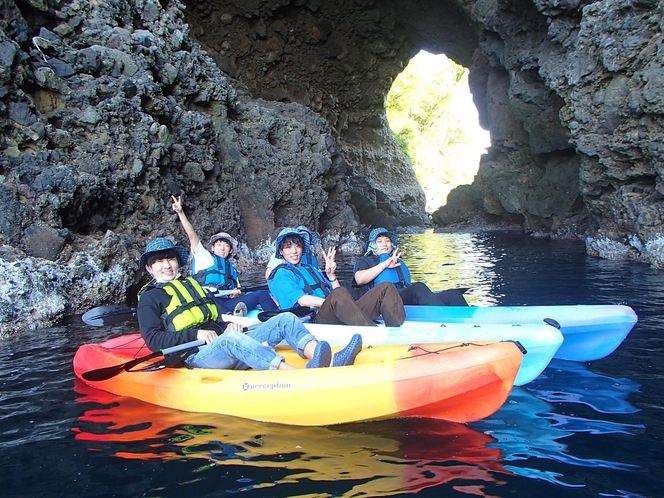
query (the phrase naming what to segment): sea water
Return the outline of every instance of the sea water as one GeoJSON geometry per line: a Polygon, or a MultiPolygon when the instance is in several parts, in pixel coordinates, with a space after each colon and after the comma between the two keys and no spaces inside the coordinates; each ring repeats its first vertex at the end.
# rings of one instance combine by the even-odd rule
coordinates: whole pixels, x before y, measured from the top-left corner
{"type": "MultiPolygon", "coordinates": [[[[94,390],[74,378],[70,361],[81,342],[96,342],[137,329],[135,323],[101,328],[87,327],[76,317],[59,327],[36,331],[2,343],[0,358],[0,494],[9,497],[137,497],[230,496],[241,492],[243,497],[342,496],[401,496],[416,493],[420,496],[550,497],[659,497],[664,479],[663,346],[664,272],[636,263],[598,260],[586,255],[581,242],[537,240],[523,235],[499,234],[427,234],[400,236],[400,247],[414,280],[426,282],[434,290],[467,286],[466,299],[473,305],[629,304],[640,320],[621,346],[607,358],[589,363],[554,361],[536,381],[514,389],[502,409],[487,419],[465,425],[432,420],[396,420],[327,427],[291,427],[206,414],[180,412],[94,390]]],[[[340,276],[347,279],[354,257],[339,257],[340,276]]],[[[259,284],[261,271],[242,277],[247,285],[259,284]]]]}

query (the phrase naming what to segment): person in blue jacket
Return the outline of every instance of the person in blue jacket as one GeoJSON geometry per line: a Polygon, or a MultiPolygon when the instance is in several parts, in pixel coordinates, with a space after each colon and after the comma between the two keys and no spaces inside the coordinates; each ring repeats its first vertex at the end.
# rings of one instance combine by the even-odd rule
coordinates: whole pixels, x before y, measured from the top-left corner
{"type": "Polygon", "coordinates": [[[229,290],[233,291],[230,295],[222,296],[215,296],[224,313],[245,314],[246,312],[259,306],[265,311],[275,311],[279,309],[267,290],[258,290],[246,294],[242,294],[236,269],[231,260],[232,255],[237,249],[237,241],[227,233],[221,232],[211,236],[206,249],[201,241],[183,210],[180,197],[171,196],[173,201],[172,208],[177,214],[190,242],[192,258],[192,274],[199,283],[212,292],[213,296],[219,292],[229,290]]]}
{"type": "Polygon", "coordinates": [[[268,279],[269,289],[281,309],[289,309],[295,307],[309,307],[318,309],[313,321],[318,323],[375,326],[374,320],[381,314],[387,326],[400,326],[405,320],[405,312],[402,301],[396,288],[392,283],[384,282],[374,287],[356,301],[345,287],[340,285],[336,276],[336,247],[331,247],[323,255],[325,259],[325,276],[318,268],[302,263],[302,255],[306,248],[306,242],[299,230],[294,228],[284,228],[277,237],[275,256],[283,261],[272,272],[268,279]]]}
{"type": "MultiPolygon", "coordinates": [[[[301,259],[301,264],[307,264],[318,269],[320,268],[315,252],[315,248],[320,238],[318,234],[302,225],[296,228],[302,237],[305,244],[301,259]]],[[[265,280],[267,280],[274,269],[283,262],[283,261],[274,254],[272,254],[266,268],[265,280]]]]}
{"type": "Polygon", "coordinates": [[[373,229],[370,233],[367,248],[365,255],[356,262],[353,269],[355,282],[369,289],[383,282],[391,282],[399,289],[399,293],[405,305],[468,306],[461,291],[454,289],[447,290],[440,292],[434,292],[425,284],[421,282],[412,283],[408,267],[400,258],[397,234],[380,227],[373,229]]]}

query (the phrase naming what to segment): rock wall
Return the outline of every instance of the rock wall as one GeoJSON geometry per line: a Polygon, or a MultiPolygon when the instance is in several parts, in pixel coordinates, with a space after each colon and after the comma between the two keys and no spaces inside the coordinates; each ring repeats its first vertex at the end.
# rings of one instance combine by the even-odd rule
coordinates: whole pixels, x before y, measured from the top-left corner
{"type": "Polygon", "coordinates": [[[441,227],[476,219],[484,223],[511,223],[538,235],[583,238],[591,254],[663,265],[662,240],[662,3],[654,1],[510,0],[339,0],[187,1],[125,0],[90,2],[78,0],[2,0],[0,35],[0,333],[45,326],[96,305],[122,301],[142,280],[135,263],[147,239],[170,234],[183,243],[184,237],[170,206],[170,195],[181,195],[190,218],[203,237],[224,228],[244,241],[241,265],[253,264],[249,250],[274,237],[277,227],[301,223],[339,236],[357,231],[362,225],[426,226],[423,191],[390,134],[383,103],[393,80],[419,49],[444,54],[470,69],[470,86],[483,126],[491,132],[492,145],[472,186],[459,187],[432,219],[441,227]]]}

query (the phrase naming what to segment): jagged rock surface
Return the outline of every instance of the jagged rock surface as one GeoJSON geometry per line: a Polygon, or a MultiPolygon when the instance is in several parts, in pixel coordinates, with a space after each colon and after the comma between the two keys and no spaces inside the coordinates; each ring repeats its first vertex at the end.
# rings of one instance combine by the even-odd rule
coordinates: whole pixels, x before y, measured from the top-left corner
{"type": "Polygon", "coordinates": [[[470,69],[470,84],[483,126],[491,132],[492,146],[483,158],[475,182],[452,193],[448,205],[432,215],[440,226],[481,218],[488,223],[512,223],[539,235],[584,238],[591,254],[663,265],[662,220],[662,124],[663,106],[662,5],[659,1],[461,0],[345,0],[185,1],[123,0],[90,3],[79,0],[3,0],[0,27],[0,303],[0,333],[44,326],[98,304],[121,301],[141,281],[135,263],[147,239],[166,234],[185,242],[169,203],[170,195],[182,194],[189,217],[203,236],[224,228],[244,241],[242,265],[252,264],[250,250],[274,236],[277,227],[302,223],[343,236],[364,225],[425,226],[424,196],[408,163],[393,140],[385,116],[384,99],[394,79],[419,49],[445,54],[470,69]]]}

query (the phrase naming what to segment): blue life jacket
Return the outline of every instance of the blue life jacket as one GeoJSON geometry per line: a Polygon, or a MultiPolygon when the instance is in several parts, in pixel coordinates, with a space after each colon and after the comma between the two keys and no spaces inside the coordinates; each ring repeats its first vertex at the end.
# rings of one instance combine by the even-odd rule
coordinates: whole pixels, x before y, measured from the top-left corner
{"type": "Polygon", "coordinates": [[[278,270],[283,268],[291,271],[298,276],[302,285],[302,289],[306,294],[315,296],[325,298],[329,295],[332,289],[331,283],[325,279],[321,278],[319,270],[309,265],[302,264],[297,266],[290,263],[282,263],[273,269],[268,278],[269,286],[273,280],[275,275],[278,270]]]}
{"type": "MultiPolygon", "coordinates": [[[[395,268],[388,268],[383,270],[373,281],[366,285],[367,290],[376,285],[383,282],[389,282],[394,284],[398,289],[402,289],[411,286],[411,279],[409,271],[405,263],[400,258],[399,261],[401,265],[395,268]]],[[[392,256],[389,254],[379,254],[381,255],[375,256],[380,264],[392,256]]]]}
{"type": "Polygon", "coordinates": [[[320,267],[318,261],[314,253],[312,246],[308,244],[305,244],[305,247],[302,253],[300,263],[304,265],[309,265],[317,269],[321,268],[320,267]]]}
{"type": "Polygon", "coordinates": [[[226,259],[213,253],[214,262],[213,266],[195,273],[194,277],[196,281],[205,286],[212,286],[218,289],[230,290],[238,287],[238,275],[233,264],[226,259]]]}

